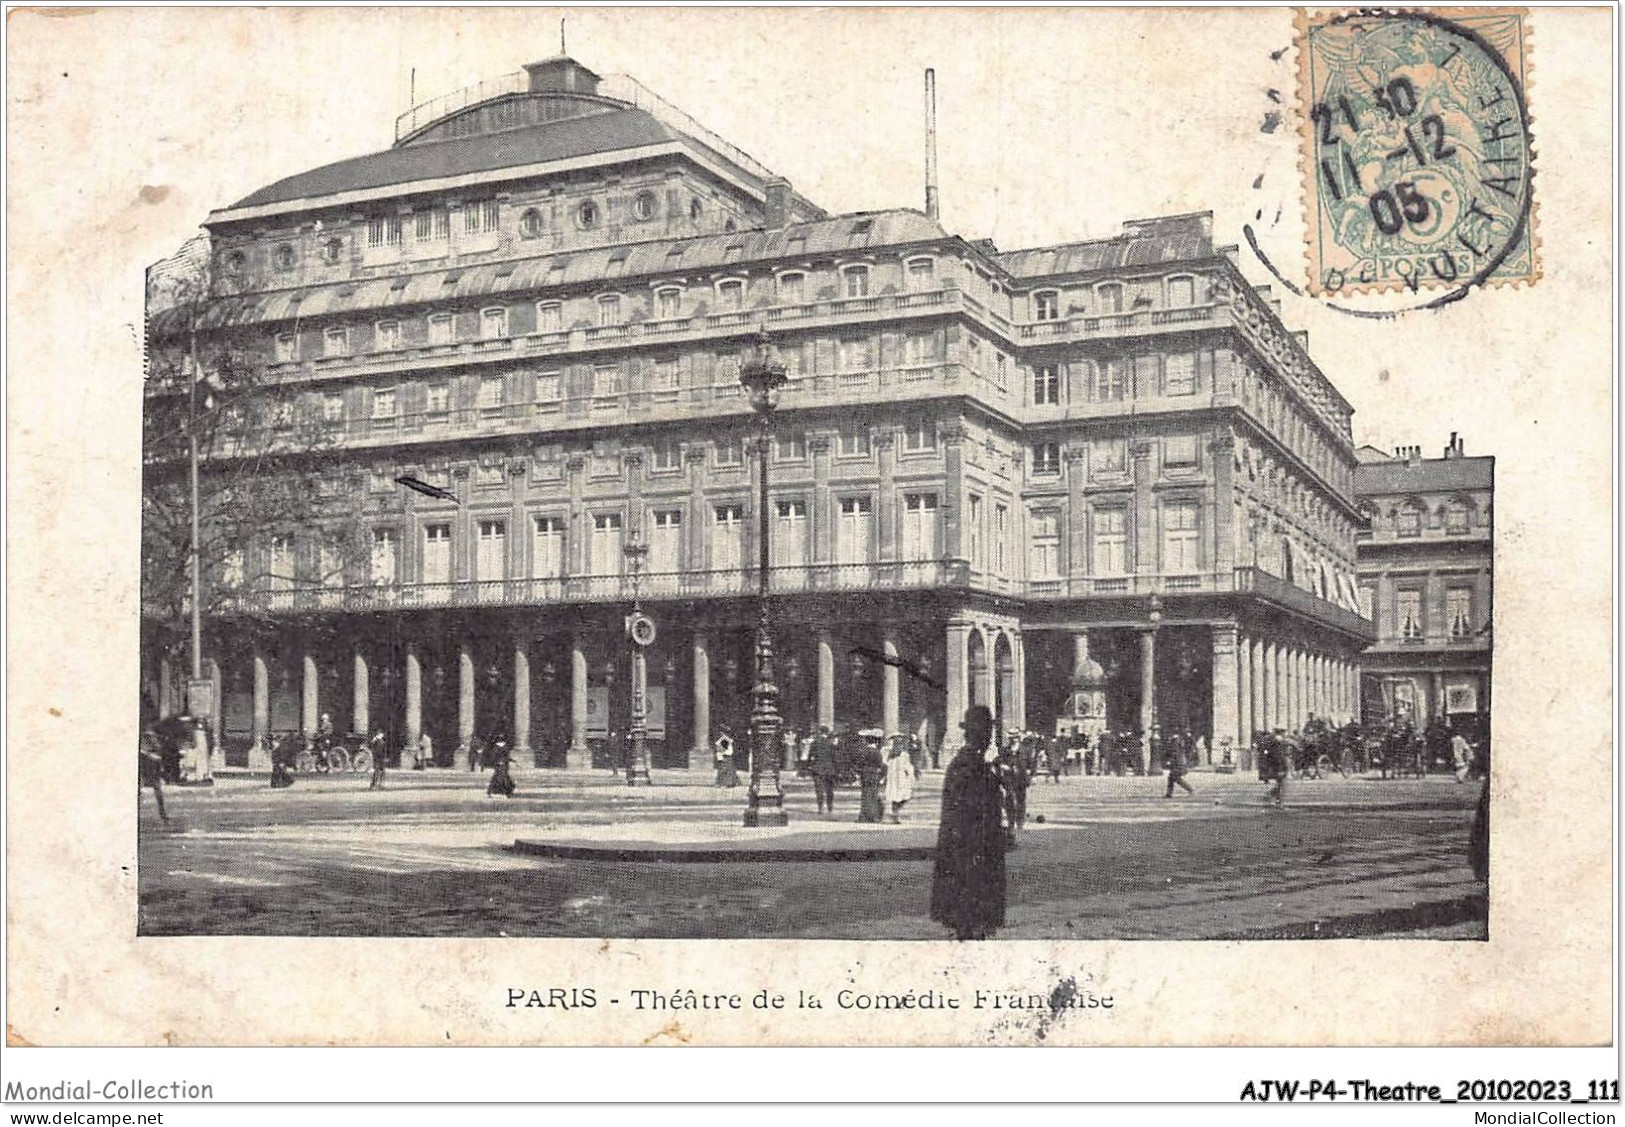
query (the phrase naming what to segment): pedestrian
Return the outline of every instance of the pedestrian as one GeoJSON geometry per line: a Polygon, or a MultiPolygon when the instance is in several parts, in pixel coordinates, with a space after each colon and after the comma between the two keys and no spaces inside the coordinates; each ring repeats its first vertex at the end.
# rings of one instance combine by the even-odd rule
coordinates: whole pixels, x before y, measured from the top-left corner
{"type": "Polygon", "coordinates": [[[809,756],[808,770],[813,780],[819,813],[833,815],[833,802],[836,778],[839,772],[839,765],[832,733],[827,725],[821,725],[812,740],[809,756]]]}
{"type": "Polygon", "coordinates": [[[878,823],[883,819],[883,791],[888,773],[882,750],[884,734],[878,727],[858,732],[861,743],[856,763],[860,794],[859,822],[878,823]]]}
{"type": "Polygon", "coordinates": [[[419,771],[426,770],[428,766],[434,762],[433,741],[428,731],[423,731],[420,736],[415,753],[414,765],[413,769],[419,771]]]}
{"type": "Polygon", "coordinates": [[[716,775],[715,786],[720,787],[732,788],[739,786],[739,777],[735,757],[735,742],[725,725],[717,737],[714,747],[714,755],[716,775]]]}
{"type": "Polygon", "coordinates": [[[499,735],[492,743],[488,752],[492,773],[487,789],[487,796],[493,797],[500,794],[510,799],[514,797],[517,788],[510,772],[510,753],[506,740],[499,735]]]}
{"type": "Polygon", "coordinates": [[[1164,798],[1172,798],[1175,785],[1181,787],[1187,794],[1194,795],[1194,790],[1185,780],[1187,765],[1184,739],[1177,733],[1170,741],[1166,752],[1167,772],[1167,785],[1164,798]]]}
{"type": "Polygon", "coordinates": [[[886,765],[884,796],[890,807],[890,820],[895,824],[900,822],[902,809],[913,796],[919,768],[912,755],[909,741],[900,735],[893,735],[890,740],[890,752],[886,765]]]}
{"type": "Polygon", "coordinates": [[[151,786],[161,820],[167,824],[169,820],[166,812],[162,786],[163,762],[161,744],[157,735],[150,727],[142,731],[138,746],[138,801],[140,788],[151,786]]]}
{"type": "Polygon", "coordinates": [[[371,777],[368,789],[383,789],[385,780],[385,750],[386,738],[383,730],[378,730],[368,743],[371,759],[371,777]]]}
{"type": "Polygon", "coordinates": [[[1273,784],[1266,797],[1277,806],[1284,806],[1285,784],[1290,765],[1289,761],[1290,747],[1285,738],[1284,728],[1277,728],[1272,732],[1260,733],[1264,743],[1264,752],[1260,759],[1260,779],[1273,784]]]}
{"type": "Polygon", "coordinates": [[[964,744],[945,771],[931,894],[930,918],[947,926],[958,940],[988,939],[1005,921],[1006,882],[1005,863],[1006,834],[1001,821],[1001,787],[990,750],[993,720],[986,706],[976,705],[966,710],[963,720],[964,744]]]}
{"type": "Polygon", "coordinates": [[[1458,784],[1464,783],[1467,779],[1473,762],[1473,751],[1472,746],[1462,733],[1458,731],[1452,735],[1450,743],[1453,769],[1458,784]]]}
{"type": "Polygon", "coordinates": [[[998,758],[999,777],[1003,787],[1007,824],[1011,832],[1011,847],[1014,847],[1014,831],[1024,828],[1026,813],[1026,798],[1030,778],[1019,743],[1012,737],[1006,744],[1004,751],[998,758]]]}
{"type": "Polygon", "coordinates": [[[1053,783],[1058,785],[1065,769],[1066,755],[1065,740],[1057,733],[1046,740],[1048,771],[1053,783]]]}
{"type": "Polygon", "coordinates": [[[294,781],[293,769],[297,756],[295,736],[290,734],[274,746],[272,753],[272,766],[270,780],[270,786],[275,789],[291,787],[294,781]]]}

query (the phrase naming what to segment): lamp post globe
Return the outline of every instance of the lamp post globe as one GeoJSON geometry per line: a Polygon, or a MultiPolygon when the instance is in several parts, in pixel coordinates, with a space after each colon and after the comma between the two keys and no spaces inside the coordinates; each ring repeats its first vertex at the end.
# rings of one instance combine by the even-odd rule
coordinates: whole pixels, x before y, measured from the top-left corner
{"type": "Polygon", "coordinates": [[[757,450],[758,476],[757,521],[758,525],[756,667],[750,724],[751,776],[743,822],[748,827],[785,826],[788,822],[780,784],[779,751],[781,721],[777,707],[778,688],[775,680],[769,597],[770,567],[769,474],[773,419],[780,392],[788,381],[786,367],[766,333],[761,331],[755,339],[752,350],[740,367],[740,381],[759,423],[757,450]]]}

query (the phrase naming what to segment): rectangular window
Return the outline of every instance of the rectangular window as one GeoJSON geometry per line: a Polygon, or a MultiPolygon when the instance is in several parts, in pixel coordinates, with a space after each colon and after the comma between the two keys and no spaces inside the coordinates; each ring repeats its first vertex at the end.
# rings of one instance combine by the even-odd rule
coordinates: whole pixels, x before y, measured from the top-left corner
{"type": "Polygon", "coordinates": [[[1194,573],[1200,570],[1199,551],[1198,511],[1195,503],[1181,502],[1166,505],[1163,510],[1163,569],[1165,573],[1178,574],[1194,573]]]}
{"type": "Polygon", "coordinates": [[[869,293],[869,271],[867,267],[861,266],[852,266],[843,270],[843,296],[850,299],[867,297],[869,293]]]}
{"type": "Polygon", "coordinates": [[[995,355],[995,383],[998,388],[1003,390],[1008,388],[1008,361],[1006,355],[998,351],[995,355]]]}
{"type": "Polygon", "coordinates": [[[506,527],[505,522],[498,520],[479,520],[477,526],[477,542],[475,579],[486,581],[504,579],[506,572],[506,545],[505,541],[506,527]]]}
{"type": "Polygon", "coordinates": [[[372,419],[382,421],[393,421],[397,414],[397,394],[395,389],[380,389],[373,392],[372,409],[372,419]]]}
{"type": "Polygon", "coordinates": [[[1059,294],[1054,291],[1037,293],[1033,296],[1034,312],[1034,320],[1039,321],[1051,321],[1059,319],[1059,294]]]}
{"type": "Polygon", "coordinates": [[[1189,353],[1178,353],[1168,355],[1165,360],[1164,375],[1164,390],[1166,395],[1189,395],[1197,392],[1197,372],[1196,355],[1189,353]]]}
{"type": "Polygon", "coordinates": [[[1396,609],[1395,620],[1400,638],[1407,640],[1420,640],[1424,635],[1422,604],[1422,593],[1416,589],[1401,589],[1396,592],[1396,609]]]}
{"type": "Polygon", "coordinates": [[[742,308],[744,287],[742,282],[738,280],[725,280],[717,284],[717,304],[719,312],[734,312],[742,308]]]}
{"type": "Polygon", "coordinates": [[[918,292],[932,289],[935,283],[934,270],[934,261],[930,259],[914,259],[908,262],[906,269],[906,279],[908,288],[912,291],[918,292]]]}
{"type": "Polygon", "coordinates": [[[1373,587],[1368,585],[1361,585],[1358,590],[1359,609],[1361,616],[1371,621],[1376,625],[1375,601],[1375,591],[1373,587]]]}
{"type": "Polygon", "coordinates": [[[778,299],[780,304],[801,304],[805,299],[805,275],[799,272],[780,275],[778,279],[778,299]]]}
{"type": "Polygon", "coordinates": [[[1126,539],[1126,510],[1122,508],[1102,508],[1093,513],[1093,564],[1094,574],[1104,576],[1119,576],[1127,573],[1126,539]]]}
{"type": "Polygon", "coordinates": [[[341,327],[329,327],[324,331],[323,344],[323,355],[329,357],[339,357],[349,355],[347,328],[341,327]]]}
{"type": "Polygon", "coordinates": [[[1172,308],[1182,308],[1189,307],[1195,304],[1195,279],[1190,277],[1180,277],[1167,280],[1168,305],[1172,308]]]}
{"type": "Polygon", "coordinates": [[[739,357],[733,353],[717,353],[713,367],[712,380],[713,387],[737,387],[739,383],[740,363],[739,357]]]}
{"type": "Polygon", "coordinates": [[[1420,509],[1407,507],[1398,510],[1396,514],[1396,534],[1401,537],[1420,537],[1422,528],[1422,514],[1420,509]]]}
{"type": "Polygon", "coordinates": [[[275,360],[280,363],[293,362],[296,358],[297,352],[295,335],[291,333],[285,333],[276,335],[275,342],[275,360]]]}
{"type": "Polygon", "coordinates": [[[450,398],[450,389],[448,383],[432,384],[427,388],[426,403],[426,412],[430,415],[444,415],[449,412],[450,398]]]}
{"type": "Polygon", "coordinates": [[[804,461],[807,456],[807,445],[805,432],[800,431],[778,433],[775,440],[775,456],[777,461],[804,461]]]}
{"type": "Polygon", "coordinates": [[[924,332],[909,332],[904,337],[904,365],[909,366],[921,366],[939,363],[941,359],[940,337],[934,330],[924,332]]]}
{"type": "Polygon", "coordinates": [[[742,464],[743,458],[742,442],[738,434],[722,436],[716,439],[714,445],[716,466],[736,466],[742,464]]]}
{"type": "Polygon", "coordinates": [[[808,557],[808,513],[806,500],[801,499],[788,499],[775,502],[775,524],[770,545],[774,565],[782,567],[798,567],[806,564],[808,557]]]}
{"type": "Polygon", "coordinates": [[[1030,534],[1029,579],[1053,579],[1059,576],[1059,559],[1060,537],[1058,512],[1050,511],[1033,512],[1030,521],[1030,534]]]}
{"type": "Polygon", "coordinates": [[[480,207],[482,225],[482,229],[486,231],[493,231],[498,229],[500,225],[500,202],[495,200],[483,201],[480,207]]]}
{"type": "Polygon", "coordinates": [[[938,519],[939,501],[937,493],[909,493],[904,495],[903,525],[900,550],[904,561],[922,562],[934,560],[938,555],[938,519]]]}
{"type": "Polygon", "coordinates": [[[267,578],[269,587],[273,590],[287,590],[292,588],[296,580],[295,569],[295,553],[293,537],[285,535],[273,535],[270,539],[270,547],[267,578]]]}
{"type": "Polygon", "coordinates": [[[659,290],[656,295],[656,316],[661,319],[675,319],[681,316],[681,304],[682,294],[681,290],[673,288],[659,290]]]}
{"type": "Polygon", "coordinates": [[[1472,604],[1472,589],[1465,587],[1451,587],[1446,590],[1445,607],[1445,615],[1450,637],[1455,640],[1466,639],[1474,635],[1474,626],[1472,604]]]}
{"type": "Polygon", "coordinates": [[[1032,401],[1034,405],[1045,406],[1058,405],[1060,384],[1058,368],[1054,365],[1041,365],[1033,368],[1032,401]]]}
{"type": "Polygon", "coordinates": [[[869,337],[842,339],[838,345],[838,362],[840,371],[848,373],[866,372],[873,367],[872,356],[872,341],[869,337]]]}
{"type": "Polygon", "coordinates": [[[674,358],[658,358],[653,363],[651,378],[652,390],[659,392],[675,392],[681,389],[681,379],[678,361],[674,358]]]}
{"type": "Polygon", "coordinates": [[[1170,467],[1194,467],[1198,461],[1197,438],[1193,435],[1172,435],[1164,439],[1164,464],[1170,467]]]}
{"type": "Polygon", "coordinates": [[[937,432],[934,420],[922,418],[907,420],[903,430],[903,452],[923,452],[936,450],[937,444],[937,432]]]}
{"type": "Polygon", "coordinates": [[[600,513],[594,515],[589,568],[589,574],[600,575],[621,575],[624,562],[622,531],[622,518],[620,513],[600,513]]]}
{"type": "Polygon", "coordinates": [[[871,560],[873,552],[873,523],[872,502],[868,496],[858,497],[842,497],[839,502],[839,522],[837,532],[837,543],[838,563],[847,565],[866,564],[871,560]]]}
{"type": "Polygon", "coordinates": [[[443,345],[452,343],[454,339],[454,317],[448,313],[429,315],[428,322],[428,342],[432,345],[443,345]]]}
{"type": "Polygon", "coordinates": [[[560,303],[554,302],[545,302],[536,304],[537,333],[559,332],[562,328],[562,307],[560,303]]]}
{"type": "Polygon", "coordinates": [[[563,396],[563,374],[559,370],[550,369],[539,372],[535,378],[535,401],[539,404],[551,404],[559,402],[563,396]]]}
{"type": "Polygon", "coordinates": [[[564,518],[556,516],[537,516],[534,523],[532,563],[532,574],[534,578],[545,579],[561,578],[564,574],[566,536],[564,518]]]}
{"type": "Polygon", "coordinates": [[[508,324],[507,312],[506,308],[489,308],[482,311],[480,325],[481,339],[491,340],[505,338],[508,334],[507,324],[508,324]]]}
{"type": "Polygon", "coordinates": [[[1129,384],[1127,362],[1120,358],[1096,361],[1093,397],[1096,401],[1121,401],[1127,398],[1129,384]]]}
{"type": "Polygon", "coordinates": [[[598,324],[602,327],[614,326],[622,323],[621,310],[621,299],[619,295],[604,295],[598,299],[597,305],[598,311],[598,324]]]}
{"type": "Polygon", "coordinates": [[[677,437],[664,437],[654,440],[652,451],[652,468],[658,472],[676,471],[682,467],[682,443],[677,437]]]}
{"type": "Polygon", "coordinates": [[[1448,535],[1465,535],[1469,529],[1468,513],[1466,507],[1458,502],[1452,502],[1445,509],[1445,530],[1448,535]]]}
{"type": "Polygon", "coordinates": [[[1133,394],[1137,396],[1155,395],[1159,393],[1159,381],[1161,373],[1161,357],[1155,354],[1145,354],[1135,357],[1131,362],[1133,373],[1133,394]]]}
{"type": "Polygon", "coordinates": [[[344,415],[344,399],[342,393],[325,393],[322,397],[322,418],[325,423],[338,423],[343,421],[344,415]]]}
{"type": "Polygon", "coordinates": [[[451,579],[451,524],[427,524],[424,529],[424,541],[422,559],[422,583],[449,583],[451,579]]]}
{"type": "Polygon", "coordinates": [[[738,571],[743,565],[744,509],[742,505],[730,503],[717,505],[713,508],[711,534],[711,569],[718,571],[738,571]]]}
{"type": "Polygon", "coordinates": [[[981,570],[986,566],[983,527],[983,502],[981,496],[972,494],[968,496],[967,519],[969,542],[969,558],[972,569],[981,570]]]}
{"type": "Polygon", "coordinates": [[[400,217],[375,217],[368,221],[367,237],[368,247],[395,246],[400,245],[402,238],[402,221],[400,217]]]}
{"type": "Polygon", "coordinates": [[[416,240],[425,242],[449,238],[449,214],[443,209],[417,212],[414,216],[414,235],[416,240]]]}
{"type": "Polygon", "coordinates": [[[652,522],[649,557],[649,569],[652,574],[673,574],[683,570],[681,562],[682,530],[682,511],[674,509],[653,510],[651,517],[652,522]]]}
{"type": "Polygon", "coordinates": [[[1120,475],[1127,472],[1127,440],[1120,438],[1094,439],[1091,444],[1091,468],[1094,476],[1120,475]]]}
{"type": "Polygon", "coordinates": [[[871,433],[868,425],[858,424],[843,424],[839,431],[837,453],[843,457],[869,457],[871,453],[871,433]]]}
{"type": "Polygon", "coordinates": [[[593,368],[593,393],[595,397],[611,397],[620,395],[622,390],[621,381],[621,371],[619,365],[598,365],[593,368]]]}
{"type": "Polygon", "coordinates": [[[373,528],[372,533],[370,568],[370,581],[375,585],[389,585],[398,582],[398,534],[395,528],[373,528]]]}
{"type": "Polygon", "coordinates": [[[1033,444],[1031,451],[1031,472],[1035,475],[1058,475],[1061,470],[1061,456],[1059,444],[1054,442],[1033,444]]]}
{"type": "Polygon", "coordinates": [[[382,352],[394,351],[400,348],[400,331],[398,322],[392,321],[384,321],[377,324],[375,330],[375,350],[382,352]]]}
{"type": "Polygon", "coordinates": [[[505,400],[504,378],[500,376],[482,377],[478,387],[477,398],[477,406],[483,410],[501,409],[505,400]]]}
{"type": "Polygon", "coordinates": [[[993,517],[992,548],[992,570],[995,575],[1002,576],[1007,575],[1007,550],[1009,530],[1009,516],[1007,506],[995,503],[993,517]]]}
{"type": "Polygon", "coordinates": [[[1123,311],[1124,291],[1123,286],[1118,283],[1102,283],[1096,287],[1096,301],[1100,314],[1119,314],[1123,311]]]}

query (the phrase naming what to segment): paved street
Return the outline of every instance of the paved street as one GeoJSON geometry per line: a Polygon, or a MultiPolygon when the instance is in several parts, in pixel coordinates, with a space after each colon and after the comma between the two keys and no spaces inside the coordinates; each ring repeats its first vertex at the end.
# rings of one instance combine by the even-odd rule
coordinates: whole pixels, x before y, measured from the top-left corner
{"type": "MultiPolygon", "coordinates": [[[[681,773],[657,773],[655,787],[631,791],[607,773],[518,772],[519,799],[487,799],[484,774],[391,772],[387,791],[367,792],[365,776],[306,777],[290,790],[271,791],[263,776],[223,777],[212,790],[168,790],[171,826],[160,824],[149,792],[141,795],[140,927],[143,934],[944,938],[927,916],[930,861],[632,863],[538,858],[513,851],[515,839],[681,842],[737,841],[745,790],[721,791],[681,773]]],[[[1481,782],[1459,785],[1449,776],[1424,780],[1336,779],[1293,783],[1287,809],[1270,809],[1253,777],[1196,774],[1197,796],[1162,799],[1162,779],[1041,779],[1032,785],[1028,824],[1010,858],[1008,938],[1294,938],[1372,936],[1480,938],[1486,935],[1484,884],[1472,878],[1465,843],[1481,782]]],[[[929,840],[936,820],[940,774],[930,773],[901,827],[855,825],[856,788],[842,791],[839,821],[820,819],[807,781],[789,780],[787,803],[797,838],[837,843],[929,840]]]]}

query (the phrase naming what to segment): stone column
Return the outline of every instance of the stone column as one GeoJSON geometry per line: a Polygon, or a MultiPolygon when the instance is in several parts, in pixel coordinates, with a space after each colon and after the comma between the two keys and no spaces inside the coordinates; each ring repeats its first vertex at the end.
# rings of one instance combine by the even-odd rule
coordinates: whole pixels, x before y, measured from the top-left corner
{"type": "MultiPolygon", "coordinates": [[[[1252,641],[1245,636],[1239,636],[1236,658],[1237,678],[1237,728],[1233,743],[1232,761],[1242,770],[1243,750],[1249,745],[1254,725],[1254,688],[1252,668],[1252,641]]],[[[1215,754],[1215,763],[1222,762],[1222,755],[1215,754]]]]}
{"type": "Polygon", "coordinates": [[[582,632],[577,630],[572,633],[571,644],[571,740],[566,755],[566,766],[570,769],[586,769],[590,766],[591,758],[586,735],[588,700],[588,667],[582,632]]]}
{"type": "Polygon", "coordinates": [[[1250,749],[1255,731],[1270,727],[1268,691],[1268,681],[1264,665],[1265,643],[1255,637],[1249,644],[1250,685],[1252,697],[1249,728],[1245,733],[1244,746],[1250,749]]]}
{"type": "Polygon", "coordinates": [[[1012,725],[1017,731],[1025,731],[1027,726],[1025,707],[1025,655],[1024,638],[1020,630],[1012,630],[1011,635],[1014,687],[1012,705],[1013,720],[1012,725]]]}
{"type": "Polygon", "coordinates": [[[512,752],[516,759],[524,760],[531,755],[531,674],[527,638],[520,636],[514,639],[514,668],[513,733],[512,752]]]}
{"type": "Polygon", "coordinates": [[[833,729],[835,718],[834,658],[832,636],[828,628],[817,630],[816,641],[816,668],[817,690],[816,721],[818,725],[833,729]]]}
{"type": "Polygon", "coordinates": [[[458,743],[454,753],[453,768],[464,770],[468,769],[475,733],[475,665],[470,640],[464,639],[459,643],[458,658],[459,680],[458,715],[458,743]]]}
{"type": "Polygon", "coordinates": [[[160,658],[158,666],[158,718],[162,720],[167,719],[174,714],[173,705],[173,675],[171,665],[167,658],[160,658]]]}
{"type": "Polygon", "coordinates": [[[1237,628],[1234,624],[1222,623],[1211,627],[1212,654],[1211,679],[1212,721],[1208,744],[1215,749],[1223,738],[1234,743],[1241,726],[1240,716],[1242,711],[1237,659],[1238,637],[1237,628]]]}
{"type": "Polygon", "coordinates": [[[956,746],[958,727],[971,700],[968,665],[968,639],[971,628],[970,623],[958,620],[950,620],[946,627],[945,670],[945,721],[942,729],[943,737],[942,761],[945,766],[956,746]]]}
{"type": "Polygon", "coordinates": [[[1221,583],[1228,584],[1231,580],[1235,563],[1235,549],[1234,538],[1235,526],[1234,505],[1236,496],[1234,486],[1235,437],[1226,425],[1213,435],[1209,448],[1215,485],[1212,504],[1204,506],[1209,515],[1213,552],[1210,569],[1219,574],[1221,583]]]}
{"type": "Polygon", "coordinates": [[[305,653],[302,658],[302,689],[301,734],[308,739],[315,734],[319,715],[319,685],[317,664],[313,655],[305,653]]]}
{"type": "Polygon", "coordinates": [[[249,768],[269,770],[271,766],[269,712],[269,678],[267,664],[263,654],[256,648],[251,655],[252,689],[252,738],[249,754],[249,768]]]}
{"type": "Polygon", "coordinates": [[[890,562],[898,559],[897,535],[898,531],[898,500],[895,479],[896,456],[894,434],[889,430],[878,430],[874,436],[873,447],[879,463],[879,486],[876,506],[877,540],[878,550],[876,558],[879,562],[890,562]]]}
{"type": "Polygon", "coordinates": [[[422,682],[421,661],[414,643],[408,643],[406,647],[404,676],[405,742],[400,762],[402,767],[410,767],[417,755],[422,733],[422,682]]]}
{"type": "Polygon", "coordinates": [[[976,627],[983,641],[984,664],[980,672],[975,674],[977,679],[973,692],[973,701],[985,705],[994,715],[996,728],[997,720],[996,677],[997,671],[996,635],[981,627],[976,627]],[[990,634],[996,641],[989,641],[990,634]]]}
{"type": "Polygon", "coordinates": [[[1140,631],[1141,697],[1139,714],[1142,769],[1147,774],[1150,770],[1150,736],[1155,717],[1155,647],[1156,629],[1143,627],[1140,631]]]}
{"type": "Polygon", "coordinates": [[[1281,684],[1279,664],[1280,659],[1278,643],[1271,641],[1265,643],[1263,656],[1264,688],[1264,727],[1269,730],[1282,726],[1282,713],[1281,684]]]}
{"type": "MultiPolygon", "coordinates": [[[[947,420],[940,430],[939,436],[942,446],[944,470],[944,494],[940,511],[942,544],[944,558],[961,560],[966,557],[966,541],[962,525],[962,514],[965,502],[963,466],[963,426],[958,418],[947,420]]],[[[954,724],[959,723],[960,717],[954,717],[954,724]]]]}
{"type": "Polygon", "coordinates": [[[691,769],[705,770],[712,766],[712,757],[710,729],[710,670],[707,634],[696,631],[691,637],[692,690],[692,745],[689,758],[691,769]]]}
{"type": "Polygon", "coordinates": [[[365,738],[371,735],[370,709],[370,673],[367,657],[359,647],[353,651],[352,661],[353,679],[352,710],[352,731],[365,738]]]}
{"type": "Polygon", "coordinates": [[[894,628],[887,626],[883,632],[882,652],[886,660],[882,666],[882,694],[881,727],[888,737],[901,732],[900,709],[899,651],[894,628]]]}

